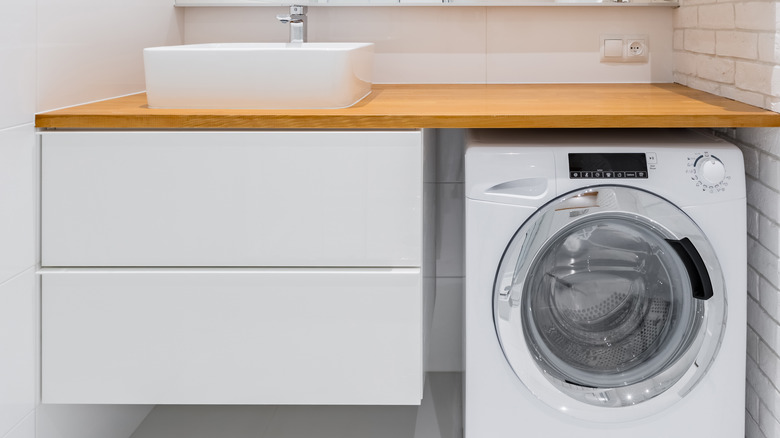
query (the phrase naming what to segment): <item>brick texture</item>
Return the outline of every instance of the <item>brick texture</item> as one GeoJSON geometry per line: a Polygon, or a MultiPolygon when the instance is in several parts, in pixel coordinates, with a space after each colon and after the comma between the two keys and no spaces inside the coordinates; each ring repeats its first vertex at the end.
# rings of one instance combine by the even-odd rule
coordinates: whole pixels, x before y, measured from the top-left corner
{"type": "MultiPolygon", "coordinates": [[[[742,149],[745,161],[748,203],[747,215],[748,235],[748,278],[747,285],[748,305],[746,406],[745,438],[775,438],[780,436],[780,357],[780,284],[780,128],[742,128],[730,133],[730,139],[742,149]]],[[[742,96],[749,100],[754,99],[755,92],[742,96]]]]}
{"type": "Polygon", "coordinates": [[[780,29],[778,25],[778,1],[706,0],[682,0],[674,18],[674,80],[685,85],[776,111],[780,108],[780,72],[776,71],[780,60],[780,29]]]}

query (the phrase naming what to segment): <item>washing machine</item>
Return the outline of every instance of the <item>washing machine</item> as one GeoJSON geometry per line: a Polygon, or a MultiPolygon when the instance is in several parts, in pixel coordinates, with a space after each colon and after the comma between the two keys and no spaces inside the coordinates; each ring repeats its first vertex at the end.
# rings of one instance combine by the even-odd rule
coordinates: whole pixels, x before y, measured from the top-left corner
{"type": "Polygon", "coordinates": [[[466,438],[735,438],[744,436],[746,305],[746,208],[743,158],[738,148],[702,131],[653,129],[649,130],[474,130],[468,133],[466,156],[466,242],[464,422],[466,438]]]}

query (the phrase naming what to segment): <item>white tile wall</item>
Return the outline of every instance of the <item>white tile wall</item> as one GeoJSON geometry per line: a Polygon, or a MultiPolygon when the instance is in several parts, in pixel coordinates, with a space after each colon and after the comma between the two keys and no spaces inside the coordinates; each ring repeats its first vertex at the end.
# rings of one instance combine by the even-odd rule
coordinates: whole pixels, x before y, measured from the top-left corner
{"type": "Polygon", "coordinates": [[[428,371],[463,371],[462,354],[462,317],[465,269],[464,264],[465,201],[464,186],[465,176],[464,171],[465,129],[446,129],[438,131],[436,173],[437,178],[436,235],[436,295],[431,336],[431,349],[428,371]]]}
{"type": "MultiPolygon", "coordinates": [[[[335,7],[323,8],[309,7],[309,41],[363,41],[376,43],[375,83],[468,83],[605,82],[671,82],[672,48],[671,23],[673,12],[670,8],[622,8],[466,7],[452,8],[430,7],[335,7]],[[649,63],[615,65],[600,63],[599,36],[604,33],[649,34],[651,57],[649,63]]],[[[289,31],[274,18],[285,8],[187,8],[185,15],[185,42],[190,43],[242,41],[287,41],[289,31]]]]}
{"type": "Polygon", "coordinates": [[[34,276],[35,255],[34,132],[32,125],[36,99],[36,1],[8,1],[0,3],[0,243],[0,340],[0,438],[34,438],[34,413],[36,398],[36,329],[37,319],[34,276]]]}
{"type": "MultiPolygon", "coordinates": [[[[141,49],[151,46],[178,44],[183,40],[183,11],[172,7],[172,1],[148,0],[135,0],[126,2],[97,0],[38,0],[37,30],[38,52],[38,96],[37,111],[43,111],[143,91],[145,87],[141,49]]],[[[18,3],[35,3],[27,1],[18,3]]]]}
{"type": "Polygon", "coordinates": [[[433,322],[430,345],[430,360],[427,369],[436,371],[463,372],[462,354],[463,310],[464,277],[449,277],[447,278],[438,278],[436,282],[436,299],[434,309],[433,322]]]}
{"type": "Polygon", "coordinates": [[[745,157],[748,199],[748,319],[746,413],[746,438],[775,438],[780,436],[780,347],[780,168],[780,129],[772,128],[735,129],[730,136],[741,148],[745,157]]]}
{"type": "Polygon", "coordinates": [[[464,189],[464,183],[446,183],[442,182],[437,185],[437,231],[436,248],[437,260],[436,269],[437,277],[464,277],[464,235],[465,229],[464,220],[465,216],[464,189]]]}
{"type": "MultiPolygon", "coordinates": [[[[485,8],[375,7],[368,8],[336,7],[322,8],[310,7],[308,11],[308,41],[331,42],[358,41],[375,43],[374,83],[441,83],[452,82],[479,83],[485,80],[485,8]]],[[[280,42],[289,41],[289,29],[275,18],[276,14],[286,12],[284,8],[188,8],[186,12],[185,41],[191,43],[241,41],[250,42],[259,41],[280,42]]]]}
{"type": "Polygon", "coordinates": [[[35,405],[36,371],[36,355],[34,339],[36,335],[37,315],[34,282],[34,268],[31,268],[0,285],[0,436],[25,436],[21,430],[14,431],[34,410],[35,405]]]}
{"type": "Polygon", "coordinates": [[[5,435],[0,435],[4,438],[35,438],[36,429],[35,428],[35,417],[34,413],[30,413],[18,424],[10,431],[5,435]]]}
{"type": "Polygon", "coordinates": [[[0,3],[0,97],[0,129],[6,128],[32,122],[35,109],[35,62],[36,46],[35,23],[36,1],[7,1],[0,3]]]}
{"type": "Polygon", "coordinates": [[[36,172],[36,151],[34,129],[32,123],[0,131],[0,207],[0,255],[0,284],[36,264],[36,212],[35,207],[37,193],[36,172]]]}
{"type": "Polygon", "coordinates": [[[621,9],[613,8],[581,8],[567,9],[552,8],[487,7],[487,83],[546,83],[625,82],[671,82],[672,47],[671,10],[664,8],[621,9]],[[648,34],[651,60],[647,63],[613,64],[600,62],[600,34],[648,34]]]}

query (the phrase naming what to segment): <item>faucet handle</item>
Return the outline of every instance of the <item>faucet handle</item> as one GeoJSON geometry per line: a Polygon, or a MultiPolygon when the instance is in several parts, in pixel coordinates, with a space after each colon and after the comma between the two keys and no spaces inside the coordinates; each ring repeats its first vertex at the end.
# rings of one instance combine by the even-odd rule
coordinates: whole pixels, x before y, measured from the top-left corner
{"type": "Polygon", "coordinates": [[[290,6],[290,15],[304,15],[306,14],[308,9],[306,6],[298,5],[294,5],[290,6]]]}
{"type": "Polygon", "coordinates": [[[305,17],[308,8],[306,6],[296,5],[290,6],[290,10],[289,14],[280,14],[275,17],[284,24],[293,23],[301,23],[305,17]]]}

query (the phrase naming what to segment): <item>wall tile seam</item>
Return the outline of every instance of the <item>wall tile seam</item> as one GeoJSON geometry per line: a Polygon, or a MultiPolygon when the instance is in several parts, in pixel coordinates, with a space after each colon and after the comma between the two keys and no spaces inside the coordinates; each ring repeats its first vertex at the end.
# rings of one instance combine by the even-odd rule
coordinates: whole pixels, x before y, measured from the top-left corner
{"type": "MultiPolygon", "coordinates": [[[[780,323],[771,316],[763,306],[761,306],[761,301],[760,292],[758,292],[757,297],[747,296],[748,300],[754,302],[758,309],[762,311],[764,315],[759,315],[764,321],[768,320],[776,326],[780,327],[780,323]]],[[[752,328],[754,332],[758,335],[758,340],[765,340],[760,334],[758,328],[751,324],[750,320],[747,321],[748,326],[752,328]]],[[[768,282],[767,278],[766,280],[759,272],[759,277],[765,281],[768,282]]],[[[756,269],[754,266],[748,265],[750,268],[756,269]]],[[[755,321],[756,323],[759,321],[755,321]]]]}
{"type": "Polygon", "coordinates": [[[37,263],[33,263],[33,264],[29,266],[24,268],[20,271],[7,278],[7,279],[1,282],[0,283],[0,287],[4,286],[8,283],[17,279],[22,276],[26,274],[27,272],[32,271],[34,272],[37,268],[37,263]]]}
{"type": "MultiPolygon", "coordinates": [[[[767,349],[774,358],[776,363],[780,366],[780,356],[776,350],[770,345],[766,342],[759,336],[759,343],[764,345],[766,351],[767,349]]],[[[762,358],[760,345],[759,346],[759,359],[757,363],[760,370],[764,371],[764,374],[768,376],[770,371],[761,366],[762,358]]],[[[774,382],[770,377],[770,381],[772,381],[773,385],[778,392],[778,395],[780,395],[780,387],[777,386],[780,382],[774,382]]]]}
{"type": "MultiPolygon", "coordinates": [[[[673,49],[673,53],[689,54],[698,56],[702,56],[714,59],[719,59],[743,63],[748,63],[760,65],[764,65],[770,67],[774,67],[778,65],[772,62],[766,61],[761,60],[757,58],[748,58],[714,54],[706,52],[699,52],[690,50],[682,49],[673,49]]],[[[766,94],[764,93],[758,93],[761,94],[766,94]]]]}
{"type": "MultiPolygon", "coordinates": [[[[754,205],[748,198],[746,205],[752,208],[758,212],[760,216],[759,219],[763,217],[774,222],[774,220],[770,219],[764,212],[760,210],[758,205],[754,205]]],[[[759,231],[756,239],[760,246],[764,249],[768,251],[780,259],[780,254],[777,254],[761,242],[759,239],[763,237],[759,231]]]]}
{"type": "Polygon", "coordinates": [[[9,125],[4,127],[0,127],[0,134],[4,133],[4,132],[13,130],[28,126],[30,127],[34,127],[34,122],[35,124],[34,118],[29,121],[30,122],[20,123],[22,124],[9,125]]]}
{"type": "MultiPolygon", "coordinates": [[[[747,394],[749,389],[754,390],[753,391],[756,395],[757,399],[758,397],[758,393],[754,386],[753,386],[751,382],[746,380],[746,396],[747,394]]],[[[751,413],[747,408],[747,402],[745,412],[746,416],[748,416],[752,419],[758,424],[758,418],[751,413]]],[[[760,404],[761,402],[760,397],[758,401],[760,404]]]]}
{"type": "MultiPolygon", "coordinates": [[[[780,359],[780,353],[773,348],[760,334],[758,328],[751,324],[751,321],[748,321],[748,326],[758,337],[759,344],[763,343],[774,355],[780,359]]],[[[760,300],[753,300],[763,314],[759,316],[764,320],[768,320],[775,325],[773,326],[779,327],[780,325],[776,320],[771,317],[764,307],[762,307],[760,300]]],[[[754,359],[758,367],[767,378],[771,381],[774,388],[780,396],[780,388],[777,386],[780,382],[773,382],[764,371],[766,371],[759,364],[760,356],[759,352],[759,357],[754,359]]]]}
{"type": "MultiPolygon", "coordinates": [[[[748,204],[749,205],[756,211],[759,217],[759,220],[763,218],[764,219],[769,222],[770,225],[774,225],[780,228],[780,223],[775,219],[771,218],[755,208],[755,206],[748,204]]],[[[780,254],[775,253],[775,252],[770,250],[771,253],[775,255],[780,259],[780,254]]],[[[759,231],[758,235],[755,235],[757,241],[761,236],[759,231]]],[[[769,249],[764,246],[768,251],[769,249]]]]}
{"type": "MultiPolygon", "coordinates": [[[[761,335],[756,332],[758,332],[757,327],[755,327],[749,322],[747,326],[753,331],[757,333],[759,340],[759,342],[765,345],[769,345],[761,335]]],[[[748,356],[746,356],[755,362],[757,367],[761,372],[762,375],[771,381],[765,369],[758,366],[758,360],[761,358],[755,358],[748,356]]],[[[772,387],[780,396],[780,390],[777,386],[778,382],[772,382],[772,387]]],[[[763,309],[760,310],[763,312],[763,309]]],[[[775,354],[778,352],[774,352],[775,354]]]]}
{"type": "MultiPolygon", "coordinates": [[[[777,418],[776,413],[771,410],[769,404],[759,401],[759,409],[764,408],[771,418],[776,423],[780,423],[777,418]]],[[[759,430],[766,435],[768,433],[773,437],[777,437],[777,431],[767,430],[762,426],[761,421],[757,424],[759,425],[759,430]]],[[[761,420],[765,417],[760,416],[759,420],[761,420]]]]}
{"type": "MultiPolygon", "coordinates": [[[[772,381],[764,372],[758,365],[758,363],[754,361],[750,358],[747,358],[747,361],[751,361],[753,365],[763,379],[765,379],[774,390],[777,394],[775,395],[780,398],[780,393],[772,381]]],[[[759,404],[767,407],[775,405],[774,400],[765,400],[762,396],[762,391],[756,390],[756,394],[759,400],[759,404]]],[[[751,383],[751,386],[755,389],[757,385],[752,385],[752,382],[750,380],[750,373],[749,369],[753,367],[747,365],[748,370],[746,374],[746,383],[751,383]]],[[[771,409],[767,409],[768,413],[769,411],[771,415],[777,422],[777,417],[771,409]]]]}
{"type": "MultiPolygon", "coordinates": [[[[767,151],[763,149],[758,148],[751,145],[746,145],[748,144],[742,143],[744,144],[749,147],[750,147],[756,151],[759,155],[759,163],[761,162],[761,158],[764,156],[777,161],[780,161],[780,153],[776,154],[767,151]]],[[[759,180],[761,176],[759,172],[759,180]]],[[[759,168],[760,170],[760,165],[759,168]]]]}
{"type": "MultiPolygon", "coordinates": [[[[683,50],[674,50],[673,53],[684,53],[700,56],[708,57],[714,59],[723,59],[734,62],[734,80],[725,82],[723,81],[710,78],[706,78],[702,76],[697,72],[693,74],[685,73],[676,70],[676,66],[673,66],[673,72],[691,78],[696,78],[701,80],[710,82],[714,84],[731,86],[740,91],[764,97],[764,109],[768,106],[766,99],[772,99],[774,96],[747,88],[741,87],[736,78],[736,63],[753,63],[754,59],[722,56],[701,52],[695,52],[683,50]]],[[[775,66],[775,64],[767,63],[763,63],[769,66],[775,66]]],[[[754,62],[757,64],[760,62],[754,62]]]]}
{"type": "MultiPolygon", "coordinates": [[[[748,149],[753,151],[758,154],[757,161],[760,161],[760,155],[764,154],[770,157],[770,158],[774,158],[780,161],[780,153],[776,154],[768,152],[764,149],[758,147],[754,145],[741,140],[733,136],[727,135],[722,135],[716,131],[714,131],[716,135],[720,137],[729,142],[734,144],[742,149],[748,149]]],[[[756,168],[759,172],[758,176],[754,176],[746,173],[746,178],[749,178],[755,181],[760,179],[760,164],[756,168]]],[[[743,156],[744,158],[744,151],[743,156]]]]}
{"type": "Polygon", "coordinates": [[[747,332],[747,352],[746,356],[754,361],[755,361],[759,358],[754,357],[754,352],[757,357],[758,347],[755,348],[755,353],[751,348],[751,338],[755,338],[757,344],[761,339],[757,332],[748,325],[747,332]]]}
{"type": "MultiPolygon", "coordinates": [[[[755,334],[757,340],[755,351],[752,352],[755,353],[751,355],[749,351],[745,358],[751,360],[757,364],[758,362],[758,345],[763,339],[757,329],[752,325],[750,320],[748,318],[747,323],[747,334],[755,334]]],[[[748,304],[747,307],[747,311],[749,314],[752,307],[759,306],[758,301],[754,297],[748,296],[747,299],[748,304]],[[751,305],[751,302],[756,304],[755,306],[751,305]]]]}
{"type": "Polygon", "coordinates": [[[761,431],[757,421],[753,420],[752,416],[750,419],[746,418],[746,433],[745,438],[768,438],[764,435],[763,431],[761,431]],[[757,432],[759,434],[747,434],[752,430],[747,427],[750,423],[751,422],[755,426],[753,430],[757,432]]]}
{"type": "MultiPolygon", "coordinates": [[[[708,78],[696,75],[692,75],[691,77],[703,81],[718,85],[718,86],[722,85],[735,86],[735,83],[731,82],[723,82],[708,78]]],[[[707,90],[702,90],[705,91],[707,90]]]]}
{"type": "MultiPolygon", "coordinates": [[[[30,411],[25,414],[20,420],[15,423],[2,435],[0,435],[0,438],[7,438],[11,436],[20,426],[32,416],[34,416],[36,412],[36,408],[33,407],[30,411]]],[[[36,421],[33,417],[31,421],[36,421]]]]}
{"type": "MultiPolygon", "coordinates": [[[[759,271],[759,267],[753,265],[748,262],[748,266],[757,272],[760,279],[763,280],[774,287],[776,287],[772,281],[766,277],[759,271]]],[[[775,254],[768,250],[765,246],[761,244],[760,240],[754,239],[758,244],[760,246],[770,253],[770,254],[774,255],[775,254]]],[[[770,318],[776,325],[780,326],[780,322],[770,317],[770,318]]],[[[758,303],[762,310],[767,311],[764,307],[760,305],[760,301],[758,303]]],[[[758,292],[758,296],[759,300],[760,300],[760,292],[758,292]]],[[[769,316],[769,314],[766,315],[769,316]]]]}
{"type": "MultiPolygon", "coordinates": [[[[749,175],[745,174],[746,180],[751,180],[751,184],[759,184],[776,193],[780,195],[780,187],[774,188],[770,185],[766,184],[766,178],[769,178],[769,175],[762,178],[762,174],[761,169],[759,164],[758,172],[758,176],[749,175]]],[[[774,160],[780,161],[780,157],[772,153],[767,152],[763,150],[752,148],[759,153],[759,161],[762,154],[772,159],[776,159],[774,160]]],[[[748,147],[750,146],[736,140],[732,142],[738,146],[743,145],[748,147]]]]}

